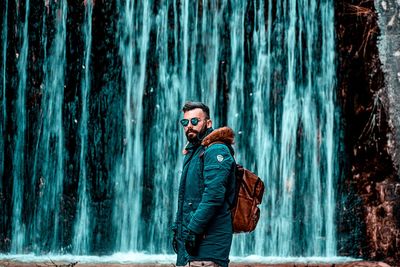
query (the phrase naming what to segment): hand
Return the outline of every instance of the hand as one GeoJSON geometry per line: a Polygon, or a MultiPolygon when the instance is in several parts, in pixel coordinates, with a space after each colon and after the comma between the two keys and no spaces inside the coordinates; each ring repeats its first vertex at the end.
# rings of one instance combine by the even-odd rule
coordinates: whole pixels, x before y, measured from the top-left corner
{"type": "Polygon", "coordinates": [[[201,239],[201,237],[193,232],[191,231],[187,234],[184,243],[185,241],[185,248],[187,252],[190,256],[196,256],[198,253],[198,249],[201,239]]]}

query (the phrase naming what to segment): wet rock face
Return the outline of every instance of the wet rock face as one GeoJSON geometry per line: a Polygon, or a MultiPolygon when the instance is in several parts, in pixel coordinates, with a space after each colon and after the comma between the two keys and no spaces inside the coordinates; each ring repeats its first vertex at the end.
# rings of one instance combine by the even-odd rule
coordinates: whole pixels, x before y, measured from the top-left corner
{"type": "MultiPolygon", "coordinates": [[[[384,260],[395,266],[400,262],[400,183],[397,167],[396,158],[398,157],[396,139],[396,124],[393,116],[396,112],[399,101],[394,104],[394,100],[399,94],[395,98],[387,80],[395,74],[393,67],[389,68],[382,67],[382,62],[392,61],[387,59],[391,53],[378,49],[378,41],[383,39],[387,30],[382,28],[378,22],[378,15],[373,1],[356,1],[344,0],[337,3],[337,28],[339,63],[339,85],[338,98],[342,105],[343,153],[341,158],[342,180],[339,186],[338,221],[338,250],[340,254],[378,260],[384,260]]],[[[396,0],[376,2],[381,5],[392,6],[396,0]]],[[[389,39],[397,38],[390,34],[389,39]]]]}

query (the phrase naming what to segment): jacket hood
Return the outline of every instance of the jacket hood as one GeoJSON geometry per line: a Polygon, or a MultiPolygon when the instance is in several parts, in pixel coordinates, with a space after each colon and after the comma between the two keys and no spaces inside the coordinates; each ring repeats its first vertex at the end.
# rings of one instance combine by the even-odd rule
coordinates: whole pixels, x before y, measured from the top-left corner
{"type": "Polygon", "coordinates": [[[228,127],[222,127],[214,130],[203,139],[201,145],[206,146],[206,147],[215,142],[222,142],[228,145],[230,145],[234,144],[234,133],[232,129],[228,127]]]}

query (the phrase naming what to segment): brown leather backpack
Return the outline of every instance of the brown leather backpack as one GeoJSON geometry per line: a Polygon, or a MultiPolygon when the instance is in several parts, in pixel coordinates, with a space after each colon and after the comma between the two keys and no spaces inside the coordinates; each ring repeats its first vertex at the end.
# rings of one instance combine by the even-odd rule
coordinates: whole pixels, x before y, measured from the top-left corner
{"type": "Polygon", "coordinates": [[[236,190],[235,203],[233,203],[232,214],[233,229],[234,233],[252,232],[256,227],[257,224],[260,217],[260,210],[258,206],[262,201],[263,196],[265,187],[264,188],[264,183],[257,175],[250,171],[237,164],[236,169],[236,190]]]}

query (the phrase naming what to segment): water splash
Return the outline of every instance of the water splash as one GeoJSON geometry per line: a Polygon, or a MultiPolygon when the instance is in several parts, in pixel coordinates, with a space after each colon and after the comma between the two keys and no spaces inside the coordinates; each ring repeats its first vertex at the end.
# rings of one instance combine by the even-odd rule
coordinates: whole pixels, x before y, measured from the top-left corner
{"type": "Polygon", "coordinates": [[[79,160],[80,163],[79,176],[78,195],[79,199],[77,209],[77,216],[74,227],[74,236],[72,244],[73,249],[73,253],[78,255],[87,254],[91,251],[91,232],[92,234],[90,219],[92,217],[90,205],[90,196],[88,188],[87,162],[88,140],[88,126],[89,114],[88,109],[89,95],[91,86],[90,63],[92,40],[92,25],[93,1],[87,1],[85,7],[85,20],[82,31],[84,35],[84,66],[83,64],[84,74],[81,83],[81,92],[82,110],[79,134],[80,134],[81,145],[80,149],[79,160]]]}
{"type": "MultiPolygon", "coordinates": [[[[72,263],[77,262],[84,264],[145,264],[174,264],[177,255],[165,254],[128,253],[116,253],[108,256],[80,256],[68,254],[64,255],[57,255],[51,254],[39,256],[36,256],[32,254],[22,255],[12,255],[14,256],[0,254],[0,261],[6,261],[10,260],[25,263],[45,263],[52,264],[60,262],[64,264],[68,262],[72,263]]],[[[292,264],[296,263],[305,264],[332,264],[351,263],[361,260],[348,257],[287,257],[283,258],[279,257],[265,257],[257,255],[251,255],[244,257],[230,257],[230,260],[235,263],[243,263],[252,264],[256,263],[261,264],[286,264],[290,263],[292,264]]]]}

